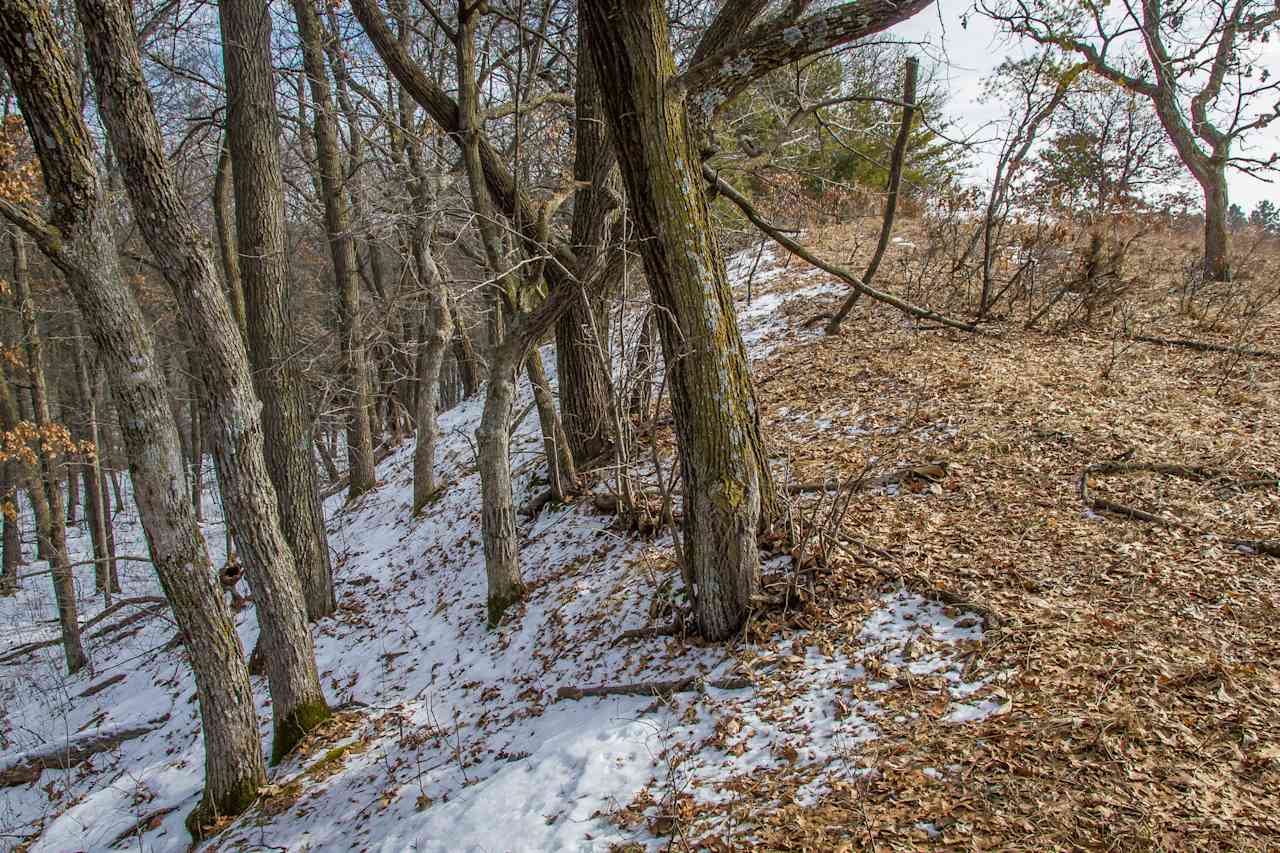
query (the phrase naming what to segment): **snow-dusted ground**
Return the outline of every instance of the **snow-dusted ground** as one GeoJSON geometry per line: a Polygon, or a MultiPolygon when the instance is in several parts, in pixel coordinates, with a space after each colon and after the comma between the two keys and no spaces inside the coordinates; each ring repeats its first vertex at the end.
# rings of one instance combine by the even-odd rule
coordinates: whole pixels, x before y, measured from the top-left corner
{"type": "MultiPolygon", "coordinates": [[[[726,781],[782,765],[808,768],[805,798],[864,772],[845,759],[878,733],[876,695],[901,674],[930,676],[945,685],[948,718],[959,723],[997,710],[991,700],[971,697],[986,681],[964,682],[960,655],[981,636],[975,621],[902,590],[883,591],[867,621],[842,650],[820,649],[793,635],[784,646],[704,647],[666,638],[616,642],[620,631],[647,625],[655,590],[674,573],[668,541],[629,540],[583,504],[547,510],[531,521],[521,516],[521,563],[531,594],[498,631],[485,628],[479,489],[472,440],[482,403],[474,399],[443,415],[438,466],[450,486],[421,516],[411,517],[412,448],[406,444],[379,467],[382,487],[348,506],[337,496],[325,504],[341,612],[315,627],[318,667],[332,703],[359,702],[316,743],[272,770],[272,784],[254,809],[200,849],[215,850],[605,850],[623,841],[657,849],[665,841],[615,816],[626,810],[651,817],[670,807],[676,794],[713,807],[731,795],[726,781]],[[558,688],[703,676],[712,679],[746,674],[757,678],[757,688],[681,694],[664,703],[640,696],[557,700],[558,688]],[[868,698],[843,708],[841,689],[856,681],[868,698]]],[[[87,640],[93,672],[65,678],[56,646],[0,669],[0,766],[21,752],[90,729],[164,718],[158,729],[69,770],[45,772],[36,785],[4,789],[0,795],[0,848],[33,837],[30,851],[119,850],[182,851],[191,843],[181,822],[199,796],[203,756],[191,676],[180,651],[158,652],[175,632],[168,617],[153,617],[107,640],[87,640]],[[84,699],[78,694],[119,674],[125,678],[84,699]]],[[[753,357],[763,357],[785,336],[778,256],[765,251],[755,271],[752,305],[740,304],[744,334],[753,357]]],[[[48,578],[32,578],[17,597],[0,600],[0,650],[56,633],[48,578]]],[[[518,505],[538,491],[538,419],[528,416],[517,431],[512,461],[518,505]]],[[[132,507],[115,519],[119,553],[147,553],[132,507]]],[[[158,594],[148,565],[122,563],[125,595],[158,594]]],[[[209,498],[206,530],[216,564],[222,561],[221,509],[209,498]]],[[[271,715],[265,680],[254,678],[265,750],[271,715]]],[[[258,629],[251,607],[237,614],[242,643],[251,648],[258,629]]],[[[757,256],[754,248],[731,258],[730,275],[744,280],[757,256]]],[[[80,576],[82,619],[97,611],[88,572],[80,576]]],[[[89,553],[88,535],[73,529],[71,547],[77,558],[89,553]]],[[[802,296],[839,291],[830,282],[803,287],[802,296]]]]}

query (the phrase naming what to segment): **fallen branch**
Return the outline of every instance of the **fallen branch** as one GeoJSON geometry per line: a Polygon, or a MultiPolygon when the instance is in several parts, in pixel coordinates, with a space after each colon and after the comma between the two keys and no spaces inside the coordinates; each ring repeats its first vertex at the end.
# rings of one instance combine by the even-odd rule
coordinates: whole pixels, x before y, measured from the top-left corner
{"type": "Polygon", "coordinates": [[[1256,349],[1250,349],[1189,339],[1155,337],[1143,335],[1132,335],[1131,339],[1139,342],[1166,346],[1186,348],[1202,352],[1218,352],[1267,359],[1280,360],[1280,351],[1256,349]]]}
{"type": "Polygon", "coordinates": [[[119,683],[127,678],[126,673],[120,673],[91,686],[79,694],[77,698],[85,698],[96,694],[115,684],[119,683]]]}
{"type": "Polygon", "coordinates": [[[948,464],[945,460],[938,460],[924,464],[896,469],[880,477],[869,479],[862,479],[860,475],[842,483],[834,477],[821,481],[809,481],[787,484],[786,491],[790,494],[800,494],[833,491],[874,489],[896,484],[911,479],[919,479],[930,483],[939,481],[946,476],[948,464]]]}
{"type": "MultiPolygon", "coordinates": [[[[73,568],[115,561],[124,561],[141,562],[150,564],[153,561],[148,557],[119,555],[114,557],[92,559],[79,561],[69,564],[69,568],[73,568]]],[[[53,574],[53,569],[47,569],[18,575],[17,579],[19,580],[53,574]]]]}
{"type": "Polygon", "coordinates": [[[627,630],[618,635],[614,643],[634,639],[644,639],[677,635],[681,632],[682,624],[678,622],[673,622],[667,624],[627,630]]]}
{"type": "Polygon", "coordinates": [[[559,688],[556,695],[558,700],[577,700],[585,697],[619,695],[652,696],[664,698],[677,693],[701,691],[708,687],[730,690],[745,689],[753,686],[753,682],[748,678],[738,677],[713,680],[705,680],[701,675],[677,680],[647,682],[627,684],[602,685],[584,688],[564,687],[559,688]]]}
{"type": "Polygon", "coordinates": [[[101,728],[79,735],[55,746],[47,746],[19,754],[0,765],[0,787],[10,787],[37,782],[43,770],[69,768],[95,755],[113,748],[126,741],[138,738],[158,728],[169,718],[165,716],[148,721],[142,725],[101,728]]]}
{"type": "Polygon", "coordinates": [[[1177,518],[1161,516],[1124,504],[1097,497],[1090,490],[1088,480],[1091,475],[1099,474],[1154,473],[1202,482],[1217,480],[1225,487],[1245,488],[1280,487],[1280,478],[1264,478],[1238,481],[1227,478],[1223,472],[1207,468],[1174,464],[1147,463],[1108,462],[1090,465],[1083,469],[1078,481],[1078,492],[1084,505],[1095,512],[1105,512],[1138,521],[1183,530],[1198,536],[1209,536],[1231,545],[1274,557],[1280,557],[1280,540],[1244,539],[1226,536],[1211,530],[1203,529],[1177,518]]]}
{"type": "Polygon", "coordinates": [[[137,821],[129,828],[121,833],[107,846],[113,848],[122,842],[130,839],[149,829],[154,828],[154,824],[160,819],[179,809],[181,805],[171,805],[146,814],[137,821]]]}
{"type": "Polygon", "coordinates": [[[952,319],[929,309],[917,306],[865,284],[858,276],[843,267],[823,261],[806,248],[766,221],[754,208],[750,202],[725,181],[709,166],[709,165],[703,164],[703,176],[716,187],[717,191],[735,204],[754,225],[780,245],[814,266],[839,278],[863,294],[892,306],[919,319],[933,321],[952,328],[971,333],[983,334],[975,324],[952,319]]]}
{"type": "MultiPolygon", "coordinates": [[[[159,611],[159,606],[167,603],[165,598],[153,596],[145,596],[120,600],[85,622],[80,628],[83,633],[113,613],[126,606],[140,604],[152,604],[153,606],[142,612],[130,617],[117,625],[109,626],[88,637],[92,639],[113,632],[143,619],[159,611]]],[[[0,664],[5,664],[41,649],[59,645],[63,642],[61,638],[32,642],[13,648],[0,658],[0,664]]]]}

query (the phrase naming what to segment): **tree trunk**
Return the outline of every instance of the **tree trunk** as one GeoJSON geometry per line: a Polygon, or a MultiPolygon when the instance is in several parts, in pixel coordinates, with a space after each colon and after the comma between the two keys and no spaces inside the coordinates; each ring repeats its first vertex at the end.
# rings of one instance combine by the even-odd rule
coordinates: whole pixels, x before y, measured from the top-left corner
{"type": "MultiPolygon", "coordinates": [[[[451,343],[451,347],[459,372],[464,398],[469,398],[478,393],[481,380],[478,358],[470,334],[459,318],[454,324],[454,333],[451,343]]],[[[459,317],[455,309],[452,316],[459,317]]],[[[451,305],[454,300],[450,297],[451,305]]]]}
{"type": "Polygon", "coordinates": [[[524,596],[525,587],[520,574],[509,457],[511,420],[515,394],[515,381],[520,351],[509,341],[494,348],[491,356],[490,373],[480,426],[476,431],[482,491],[482,534],[488,592],[487,609],[489,626],[498,626],[506,609],[524,596]]]}
{"type": "Polygon", "coordinates": [[[304,64],[314,104],[314,130],[320,186],[325,212],[325,222],[338,297],[338,335],[348,402],[347,423],[348,499],[353,499],[370,490],[376,485],[371,427],[368,416],[369,383],[360,308],[359,280],[347,190],[338,139],[337,122],[323,48],[325,33],[315,9],[314,0],[293,0],[304,64]]]}
{"type": "MultiPolygon", "coordinates": [[[[104,469],[104,460],[107,448],[106,436],[99,430],[99,448],[100,454],[97,459],[106,539],[106,546],[109,558],[109,589],[113,594],[121,592],[116,557],[116,546],[114,532],[114,516],[112,500],[112,485],[116,496],[116,507],[121,506],[119,495],[119,487],[114,472],[108,478],[104,469]]],[[[99,373],[96,390],[97,400],[101,402],[101,410],[106,410],[106,382],[99,373]]]]}
{"type": "Polygon", "coordinates": [[[215,179],[212,203],[217,240],[225,289],[228,295],[237,326],[243,338],[247,339],[247,321],[237,241],[233,222],[228,213],[232,203],[233,178],[230,148],[224,137],[220,147],[215,179]]]}
{"type": "MultiPolygon", "coordinates": [[[[0,474],[4,478],[0,488],[0,498],[4,502],[0,509],[0,525],[2,529],[0,540],[3,556],[0,563],[0,595],[13,595],[19,588],[18,575],[21,567],[24,563],[22,551],[21,532],[18,513],[16,464],[10,461],[0,464],[0,474]]],[[[0,382],[5,381],[0,376],[0,382]]]]}
{"type": "MultiPolygon", "coordinates": [[[[228,92],[228,135],[232,156],[237,219],[254,385],[261,403],[267,463],[277,494],[280,520],[301,577],[309,616],[313,621],[333,613],[336,606],[330,562],[309,439],[311,431],[303,395],[304,387],[294,350],[298,341],[287,299],[287,264],[284,215],[284,189],[279,146],[279,127],[270,52],[271,18],[255,0],[228,0],[219,6],[228,92]]],[[[244,541],[239,542],[242,557],[247,558],[244,541]]]]}
{"type": "Polygon", "coordinates": [[[1227,281],[1231,280],[1230,231],[1228,224],[1229,196],[1224,165],[1218,168],[1211,164],[1207,168],[1207,172],[1200,180],[1204,196],[1205,232],[1204,269],[1207,281],[1227,281]]]}
{"type": "Polygon", "coordinates": [[[67,453],[63,466],[63,473],[58,476],[59,480],[65,478],[67,495],[67,500],[65,524],[68,528],[78,524],[80,501],[80,490],[79,486],[80,470],[84,465],[80,453],[67,453]]]}
{"type": "MultiPolygon", "coordinates": [[[[198,382],[193,379],[190,391],[191,396],[189,414],[191,426],[191,499],[194,513],[198,522],[203,522],[203,503],[204,481],[203,476],[204,438],[206,424],[200,410],[201,402],[205,394],[198,382]]],[[[193,363],[192,367],[198,369],[198,365],[193,363]]],[[[193,370],[193,376],[197,371],[193,370]]]]}
{"type": "Polygon", "coordinates": [[[74,333],[76,344],[76,377],[80,397],[83,402],[87,419],[87,437],[93,449],[92,457],[86,459],[82,468],[87,509],[94,559],[95,590],[104,595],[104,604],[110,605],[110,597],[114,590],[111,581],[114,553],[108,548],[107,529],[110,521],[104,511],[104,493],[100,469],[101,445],[95,391],[90,375],[89,361],[85,349],[78,318],[75,322],[74,333]]]}
{"type": "MultiPolygon", "coordinates": [[[[31,389],[35,426],[45,446],[38,454],[47,508],[44,521],[37,524],[50,563],[65,659],[69,673],[77,672],[89,663],[80,635],[74,578],[67,549],[66,532],[59,468],[60,454],[50,432],[54,427],[50,413],[47,385],[43,364],[43,346],[29,281],[25,238],[13,230],[10,240],[13,262],[13,282],[26,344],[27,373],[31,389]]],[[[32,495],[41,490],[40,476],[32,476],[32,495]]]]}
{"type": "MultiPolygon", "coordinates": [[[[102,116],[144,237],[152,248],[179,305],[192,343],[199,350],[204,414],[215,436],[214,453],[223,499],[233,524],[239,552],[246,569],[261,627],[261,645],[271,692],[274,729],[272,762],[278,761],[309,731],[330,715],[318,679],[304,596],[290,546],[283,535],[263,449],[263,435],[246,352],[229,305],[220,288],[214,264],[165,164],[163,141],[151,105],[132,28],[132,17],[122,0],[81,0],[79,6],[102,116]]],[[[228,45],[253,44],[244,31],[228,25],[224,38],[228,45]]],[[[237,0],[222,3],[224,23],[246,12],[237,0]]],[[[244,77],[230,76],[232,102],[244,77]]],[[[237,164],[237,176],[254,173],[237,164]]],[[[311,465],[309,445],[304,442],[307,466],[311,465]]],[[[252,211],[252,203],[236,207],[252,211]]]]}
{"type": "Polygon", "coordinates": [[[545,452],[549,485],[553,498],[559,502],[564,502],[569,494],[577,491],[577,475],[574,457],[569,448],[569,442],[557,411],[539,349],[535,345],[526,357],[526,371],[529,377],[539,418],[545,452]]]}
{"type": "Polygon", "coordinates": [[[38,0],[0,0],[0,51],[40,160],[52,210],[50,226],[28,219],[22,225],[38,236],[40,247],[62,271],[94,337],[100,357],[112,383],[122,436],[130,458],[135,498],[155,567],[185,641],[194,673],[205,747],[205,792],[192,822],[197,832],[213,816],[238,814],[252,803],[266,778],[260,750],[255,707],[238,637],[213,576],[203,538],[191,512],[174,423],[148,325],[120,270],[91,138],[80,112],[80,97],[49,12],[38,0]]]}
{"type": "Polygon", "coordinates": [[[652,404],[654,377],[656,372],[658,351],[655,313],[651,308],[643,318],[635,354],[635,365],[631,378],[631,385],[628,403],[628,413],[633,416],[647,417],[652,404]]]}
{"type": "MultiPolygon", "coordinates": [[[[564,428],[574,459],[581,465],[604,454],[613,442],[613,397],[609,366],[608,330],[600,327],[605,286],[571,301],[555,328],[559,396],[564,428]]],[[[615,165],[594,65],[584,42],[587,34],[579,27],[578,79],[575,91],[575,147],[574,178],[581,187],[575,195],[571,239],[580,267],[575,271],[580,281],[587,280],[589,270],[604,251],[613,201],[606,187],[615,165]]]]}
{"type": "Polygon", "coordinates": [[[655,306],[660,310],[659,325],[679,446],[684,487],[684,553],[697,588],[693,590],[699,630],[708,639],[727,639],[742,625],[758,583],[759,557],[756,532],[779,515],[779,507],[759,427],[756,403],[719,246],[711,227],[698,155],[682,95],[669,85],[676,72],[663,4],[659,0],[612,0],[578,7],[593,56],[655,306]]]}
{"type": "MultiPolygon", "coordinates": [[[[432,253],[432,236],[436,203],[420,140],[409,138],[406,142],[407,158],[411,175],[409,188],[414,207],[413,230],[409,237],[414,272],[426,299],[426,308],[420,325],[415,416],[418,430],[414,461],[414,492],[413,511],[417,513],[438,489],[434,472],[440,405],[441,376],[446,353],[454,330],[448,288],[432,253]]],[[[401,88],[400,95],[401,114],[407,127],[411,127],[414,113],[412,102],[401,88]]]]}

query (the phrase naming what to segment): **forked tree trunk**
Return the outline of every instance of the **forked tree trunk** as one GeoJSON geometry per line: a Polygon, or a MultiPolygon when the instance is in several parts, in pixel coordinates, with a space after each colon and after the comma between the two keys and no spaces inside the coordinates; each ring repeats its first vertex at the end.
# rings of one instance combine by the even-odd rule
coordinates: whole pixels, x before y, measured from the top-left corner
{"type": "Polygon", "coordinates": [[[719,246],[711,227],[698,156],[683,97],[669,85],[676,72],[664,4],[658,0],[612,0],[578,6],[594,61],[653,299],[660,311],[659,324],[680,454],[684,491],[683,520],[685,559],[694,582],[695,611],[700,632],[709,639],[727,639],[742,625],[757,587],[759,567],[758,530],[777,516],[779,509],[760,430],[755,399],[719,246]]]}
{"type": "Polygon", "coordinates": [[[252,803],[265,779],[254,703],[238,637],[213,576],[203,538],[191,512],[174,423],[149,329],[121,273],[90,135],[80,112],[80,95],[48,9],[37,0],[0,0],[0,51],[39,157],[52,208],[50,226],[27,218],[23,223],[64,275],[91,331],[113,388],[122,436],[130,458],[135,498],[155,567],[185,641],[195,678],[205,749],[205,792],[196,813],[200,823],[212,816],[238,814],[252,803]]]}
{"type": "Polygon", "coordinates": [[[352,500],[376,486],[372,436],[368,413],[369,381],[360,308],[358,271],[347,190],[338,139],[337,122],[324,52],[325,31],[316,12],[314,0],[292,0],[305,66],[314,105],[314,131],[320,187],[325,213],[325,222],[338,297],[338,333],[348,405],[347,420],[348,498],[352,500]]]}
{"type": "Polygon", "coordinates": [[[330,715],[318,678],[303,592],[290,548],[281,531],[276,500],[264,460],[262,426],[249,372],[248,357],[227,301],[221,292],[215,268],[165,163],[163,142],[145,83],[132,28],[132,17],[122,0],[81,0],[79,7],[102,116],[142,230],[170,284],[193,344],[199,351],[205,416],[217,438],[213,448],[221,490],[253,594],[261,628],[260,645],[271,691],[274,728],[272,762],[278,761],[309,731],[330,715]]]}
{"type": "MultiPolygon", "coordinates": [[[[256,0],[227,0],[219,6],[228,93],[228,136],[231,148],[242,277],[245,294],[254,385],[262,405],[267,465],[277,493],[280,520],[301,577],[309,617],[314,621],[332,613],[336,607],[330,561],[309,438],[311,431],[303,395],[305,391],[294,349],[298,341],[287,299],[287,263],[283,204],[285,196],[279,146],[279,124],[270,51],[271,17],[256,0]]],[[[241,558],[248,558],[241,543],[241,558]]]]}
{"type": "MultiPolygon", "coordinates": [[[[74,578],[67,549],[66,532],[59,468],[60,456],[55,442],[49,442],[39,455],[40,474],[32,474],[31,491],[34,499],[38,491],[43,491],[45,508],[44,519],[38,519],[38,533],[50,564],[65,660],[69,673],[75,673],[88,664],[80,633],[74,578]]],[[[46,380],[43,365],[43,348],[30,287],[26,251],[26,239],[16,232],[11,233],[10,244],[13,260],[13,283],[26,343],[27,374],[31,391],[35,426],[44,441],[52,426],[46,380]]]]}

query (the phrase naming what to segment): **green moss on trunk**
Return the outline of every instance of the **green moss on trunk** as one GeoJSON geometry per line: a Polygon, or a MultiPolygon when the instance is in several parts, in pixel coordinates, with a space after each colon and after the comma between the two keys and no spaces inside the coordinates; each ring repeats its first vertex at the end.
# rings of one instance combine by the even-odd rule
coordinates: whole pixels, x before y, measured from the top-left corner
{"type": "Polygon", "coordinates": [[[271,764],[277,764],[291,751],[306,734],[332,715],[326,703],[321,699],[300,705],[291,712],[277,719],[273,742],[271,764]]]}
{"type": "Polygon", "coordinates": [[[507,594],[490,595],[487,602],[488,624],[490,628],[496,627],[500,624],[502,617],[507,609],[523,597],[524,589],[521,587],[507,594]]]}
{"type": "Polygon", "coordinates": [[[258,786],[251,780],[246,780],[217,801],[211,799],[207,788],[198,806],[186,817],[185,825],[195,841],[199,841],[205,838],[208,831],[217,827],[218,823],[221,818],[238,816],[247,810],[255,801],[258,795],[258,786]]]}

